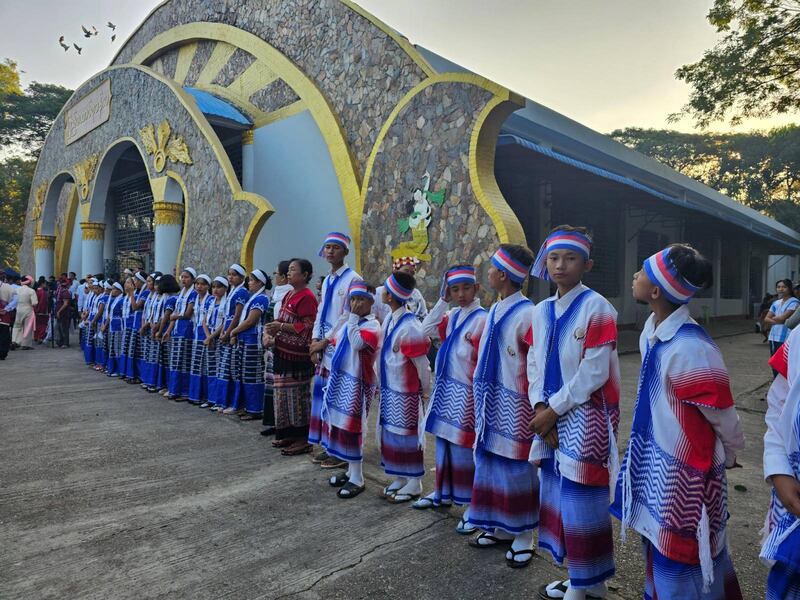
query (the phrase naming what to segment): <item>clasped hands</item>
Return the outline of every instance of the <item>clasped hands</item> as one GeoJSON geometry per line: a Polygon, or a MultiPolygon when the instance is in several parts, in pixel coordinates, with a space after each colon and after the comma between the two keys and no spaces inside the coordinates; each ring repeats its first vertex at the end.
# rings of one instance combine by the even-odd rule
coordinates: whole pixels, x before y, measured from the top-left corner
{"type": "Polygon", "coordinates": [[[529,422],[528,430],[538,435],[550,448],[557,449],[559,444],[556,424],[559,416],[552,408],[541,402],[534,407],[534,418],[529,422]]]}

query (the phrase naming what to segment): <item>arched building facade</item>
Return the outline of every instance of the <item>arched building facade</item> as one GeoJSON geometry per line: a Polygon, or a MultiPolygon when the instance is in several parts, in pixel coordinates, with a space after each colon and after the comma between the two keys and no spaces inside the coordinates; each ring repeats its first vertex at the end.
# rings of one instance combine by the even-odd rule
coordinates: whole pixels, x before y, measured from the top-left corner
{"type": "MultiPolygon", "coordinates": [[[[124,44],[110,66],[80,86],[59,115],[47,137],[35,172],[20,261],[24,270],[35,274],[117,272],[128,266],[171,271],[187,264],[216,275],[234,261],[270,271],[278,260],[305,255],[320,273],[325,265],[315,256],[320,238],[330,230],[344,231],[353,238],[353,263],[368,280],[378,283],[387,273],[392,255],[417,254],[422,260],[418,283],[429,300],[436,296],[441,271],[455,262],[473,262],[482,272],[499,242],[525,243],[534,248],[556,219],[592,226],[614,246],[603,276],[625,322],[635,322],[639,313],[620,285],[654,233],[655,243],[691,237],[693,215],[702,213],[714,235],[711,250],[722,271],[724,232],[741,232],[751,256],[797,252],[800,235],[679,175],[489,80],[416,46],[348,0],[208,0],[168,0],[156,8],[124,44]]],[[[745,314],[755,287],[763,288],[765,275],[748,265],[736,271],[735,301],[725,305],[721,293],[711,299],[713,314],[745,314]]],[[[529,290],[534,297],[548,292],[540,284],[529,290]]]]}

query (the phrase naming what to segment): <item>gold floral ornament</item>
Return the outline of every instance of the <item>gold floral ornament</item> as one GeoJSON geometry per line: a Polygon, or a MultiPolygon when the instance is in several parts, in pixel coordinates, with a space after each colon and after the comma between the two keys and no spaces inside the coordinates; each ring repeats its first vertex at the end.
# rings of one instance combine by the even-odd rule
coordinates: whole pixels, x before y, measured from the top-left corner
{"type": "Polygon", "coordinates": [[[31,208],[30,215],[31,221],[38,221],[42,214],[47,187],[47,183],[41,183],[36,189],[33,206],[31,208]]]}
{"type": "Polygon", "coordinates": [[[89,189],[99,158],[99,154],[92,154],[80,162],[75,165],[73,169],[78,189],[80,199],[83,201],[88,198],[89,189]]]}
{"type": "Polygon", "coordinates": [[[150,124],[139,131],[145,147],[146,152],[154,157],[154,168],[156,172],[163,172],[168,159],[174,163],[180,162],[189,165],[193,164],[190,153],[182,136],[172,136],[171,127],[166,119],[159,125],[156,133],[154,125],[150,124]]]}

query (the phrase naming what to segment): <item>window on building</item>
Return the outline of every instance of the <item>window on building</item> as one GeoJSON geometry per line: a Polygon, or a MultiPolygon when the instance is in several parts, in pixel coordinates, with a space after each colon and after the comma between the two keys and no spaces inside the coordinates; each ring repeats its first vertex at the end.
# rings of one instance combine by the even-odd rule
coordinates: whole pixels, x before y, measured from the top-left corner
{"type": "Polygon", "coordinates": [[[742,263],[743,259],[742,252],[743,248],[742,241],[734,236],[722,236],[721,268],[720,297],[724,299],[742,299],[743,291],[742,263]]]}

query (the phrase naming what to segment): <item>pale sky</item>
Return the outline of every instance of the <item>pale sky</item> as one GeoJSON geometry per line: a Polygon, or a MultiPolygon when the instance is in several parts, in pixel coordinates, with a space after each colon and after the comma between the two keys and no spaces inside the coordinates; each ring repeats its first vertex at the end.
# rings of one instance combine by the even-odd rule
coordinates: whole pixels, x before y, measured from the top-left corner
{"type": "MultiPolygon", "coordinates": [[[[683,64],[696,61],[716,41],[716,33],[704,18],[714,0],[442,0],[360,0],[359,4],[416,43],[600,132],[631,126],[692,130],[689,120],[668,125],[667,115],[679,109],[688,97],[689,87],[673,78],[675,70],[683,64]]],[[[63,84],[74,89],[93,74],[107,66],[122,43],[157,4],[159,0],[0,0],[0,59],[12,58],[24,72],[23,85],[33,80],[63,84]],[[84,49],[80,57],[73,48],[66,54],[57,43],[61,34],[84,49]],[[86,40],[79,27],[95,25],[101,34],[86,40]],[[110,31],[105,25],[109,20],[116,24],[117,41],[110,43],[110,31]]],[[[737,131],[775,126],[800,120],[792,116],[744,123],[737,131]]],[[[717,123],[711,129],[729,131],[726,123],[717,123]]]]}

